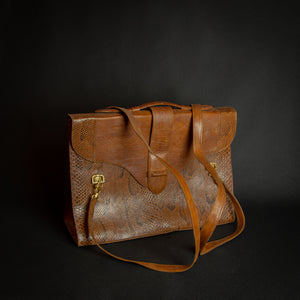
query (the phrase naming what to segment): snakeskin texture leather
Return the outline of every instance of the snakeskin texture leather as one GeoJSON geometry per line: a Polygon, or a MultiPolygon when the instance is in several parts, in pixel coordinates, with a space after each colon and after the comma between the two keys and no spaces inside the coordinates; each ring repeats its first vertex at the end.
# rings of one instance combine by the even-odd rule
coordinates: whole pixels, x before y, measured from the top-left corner
{"type": "MultiPolygon", "coordinates": [[[[182,190],[173,174],[146,149],[138,138],[124,115],[114,109],[103,109],[95,113],[68,115],[69,139],[70,193],[64,216],[65,223],[78,246],[91,245],[97,243],[102,244],[162,234],[174,231],[192,229],[190,214],[182,190]],[[90,177],[96,174],[104,174],[106,180],[100,199],[95,206],[93,217],[94,239],[90,234],[88,228],[88,210],[93,188],[90,177]]],[[[161,157],[181,173],[189,186],[199,217],[199,226],[204,227],[218,193],[218,188],[213,178],[196,157],[193,148],[193,132],[191,107],[172,104],[166,107],[161,102],[130,109],[145,138],[157,155],[161,157]]],[[[235,134],[236,126],[236,111],[231,108],[216,108],[201,105],[203,124],[201,142],[206,158],[216,165],[218,175],[228,190],[232,192],[233,187],[230,146],[235,134]]],[[[218,224],[233,222],[235,218],[233,207],[228,194],[218,224]]]]}

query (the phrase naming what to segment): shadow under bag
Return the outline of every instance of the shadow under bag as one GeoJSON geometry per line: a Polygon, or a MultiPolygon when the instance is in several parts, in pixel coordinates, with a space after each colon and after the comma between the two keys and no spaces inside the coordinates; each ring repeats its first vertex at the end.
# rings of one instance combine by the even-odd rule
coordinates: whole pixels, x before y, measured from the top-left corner
{"type": "Polygon", "coordinates": [[[69,157],[70,177],[70,191],[65,210],[64,219],[68,229],[78,246],[96,245],[107,254],[120,260],[135,263],[154,270],[166,272],[182,272],[192,267],[200,254],[204,254],[234,238],[242,232],[245,222],[243,211],[233,193],[233,185],[231,159],[231,145],[236,129],[236,110],[228,107],[217,108],[207,105],[194,104],[190,106],[180,105],[167,102],[153,102],[132,108],[110,107],[85,114],[72,114],[68,116],[69,157]],[[195,245],[194,259],[190,265],[172,265],[130,260],[115,255],[102,248],[102,244],[153,236],[171,232],[193,229],[195,245]],[[237,227],[235,232],[218,240],[208,241],[217,225],[234,222],[236,215],[237,227]]]}

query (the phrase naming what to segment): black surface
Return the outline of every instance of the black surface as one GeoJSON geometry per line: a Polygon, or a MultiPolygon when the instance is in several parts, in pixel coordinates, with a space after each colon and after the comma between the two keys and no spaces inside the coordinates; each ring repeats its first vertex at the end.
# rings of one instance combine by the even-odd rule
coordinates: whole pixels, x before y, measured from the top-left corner
{"type": "MultiPolygon", "coordinates": [[[[164,2],[144,1],[103,4],[98,2],[27,1],[5,1],[1,12],[3,27],[1,54],[2,86],[2,127],[1,143],[2,151],[1,200],[2,276],[1,299],[299,299],[299,194],[299,74],[299,13],[295,2],[276,3],[212,1],[164,2]],[[66,113],[88,112],[110,105],[132,106],[159,99],[185,104],[198,103],[220,106],[232,106],[238,110],[238,131],[232,146],[235,192],[245,211],[247,222],[245,232],[234,241],[200,258],[194,268],[182,274],[170,274],[155,272],[135,265],[119,262],[99,253],[95,247],[77,248],[71,239],[62,221],[62,216],[66,190],[66,113]]],[[[193,243],[191,233],[187,232],[106,246],[119,254],[156,261],[174,263],[189,263],[192,258],[193,243]]],[[[233,230],[230,225],[221,231],[233,230]]]]}

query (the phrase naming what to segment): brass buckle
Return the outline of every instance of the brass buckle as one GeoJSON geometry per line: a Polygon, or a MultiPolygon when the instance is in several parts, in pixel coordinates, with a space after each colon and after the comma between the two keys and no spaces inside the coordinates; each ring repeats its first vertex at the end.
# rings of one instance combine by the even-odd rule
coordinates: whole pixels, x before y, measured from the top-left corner
{"type": "Polygon", "coordinates": [[[105,182],[105,178],[104,175],[100,174],[97,174],[92,176],[92,183],[94,186],[94,194],[92,195],[92,199],[96,199],[98,202],[99,198],[99,194],[101,193],[103,186],[105,182]]]}
{"type": "Polygon", "coordinates": [[[104,175],[96,174],[97,175],[93,175],[92,178],[92,184],[103,184],[105,183],[105,179],[104,175]]]}
{"type": "Polygon", "coordinates": [[[210,162],[211,165],[216,171],[217,167],[217,166],[215,162],[210,162]]]}
{"type": "MultiPolygon", "coordinates": [[[[210,162],[210,164],[216,171],[217,169],[217,164],[214,162],[210,162]]],[[[207,175],[212,176],[210,173],[207,175]]]]}

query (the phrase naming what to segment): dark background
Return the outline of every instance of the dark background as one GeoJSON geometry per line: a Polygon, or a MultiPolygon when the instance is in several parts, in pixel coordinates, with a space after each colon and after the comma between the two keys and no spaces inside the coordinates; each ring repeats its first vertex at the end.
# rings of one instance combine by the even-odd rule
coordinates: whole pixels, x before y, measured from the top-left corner
{"type": "MultiPolygon", "coordinates": [[[[299,197],[300,193],[299,174],[299,86],[300,22],[296,2],[229,1],[154,1],[118,2],[3,1],[1,14],[2,26],[1,66],[2,76],[2,151],[1,200],[2,274],[6,278],[1,287],[1,299],[299,299],[299,197]],[[232,146],[235,192],[245,211],[247,223],[244,233],[237,239],[199,259],[193,269],[181,274],[158,273],[138,266],[120,262],[101,254],[94,247],[76,248],[63,223],[62,218],[67,183],[66,122],[67,113],[89,112],[110,105],[131,106],[154,100],[166,100],[184,104],[196,103],[235,107],[238,112],[238,130],[232,146]]],[[[174,263],[188,263],[192,258],[192,239],[190,233],[176,233],[160,237],[106,246],[119,254],[156,261],[174,263]]]]}

